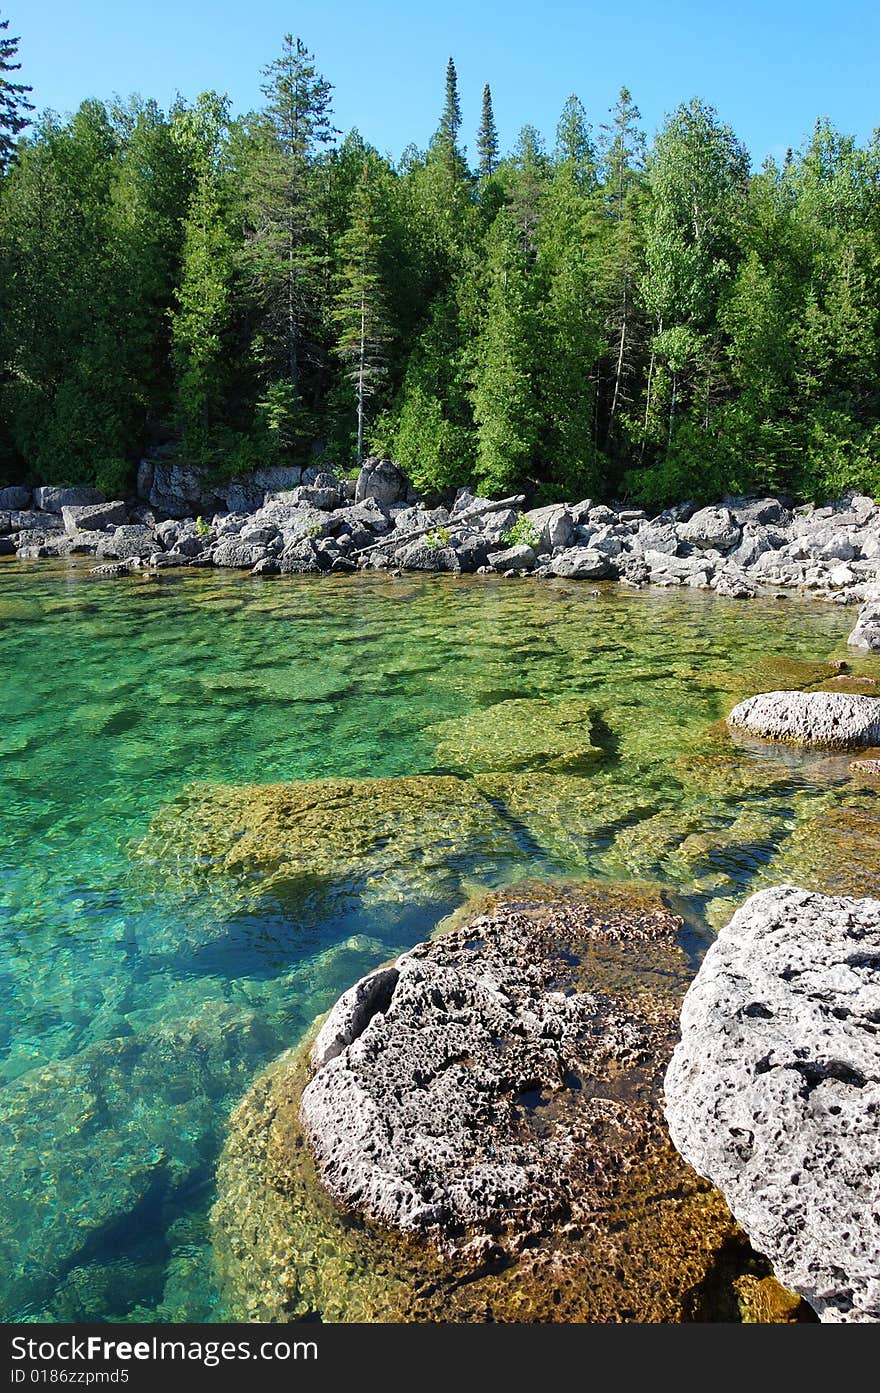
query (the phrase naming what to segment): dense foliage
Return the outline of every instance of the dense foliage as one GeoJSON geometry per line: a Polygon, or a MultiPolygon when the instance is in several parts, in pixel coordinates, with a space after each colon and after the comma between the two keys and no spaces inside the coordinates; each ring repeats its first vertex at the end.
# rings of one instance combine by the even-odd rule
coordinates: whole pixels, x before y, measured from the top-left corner
{"type": "MultiPolygon", "coordinates": [[[[227,100],[213,92],[164,112],[152,101],[86,102],[67,121],[46,113],[26,135],[20,105],[6,129],[14,156],[0,173],[0,477],[96,482],[119,493],[143,449],[157,444],[228,476],[259,463],[312,460],[349,469],[368,448],[398,458],[418,488],[433,493],[468,481],[497,494],[525,487],[539,497],[625,495],[649,504],[773,488],[813,498],[853,487],[880,493],[880,134],[864,150],[821,120],[806,147],[751,174],[746,150],[711,107],[696,99],[674,110],[649,148],[628,90],[596,133],[576,97],[565,102],[552,150],[529,125],[506,157],[500,151],[489,86],[483,92],[474,171],[463,148],[457,76],[450,59],[439,126],[426,152],[409,147],[395,166],[354,131],[341,139],[332,124],[331,89],[302,42],[290,36],[265,72],[263,109],[233,120],[227,100]]],[[[24,99],[0,70],[0,97],[24,99]]]]}

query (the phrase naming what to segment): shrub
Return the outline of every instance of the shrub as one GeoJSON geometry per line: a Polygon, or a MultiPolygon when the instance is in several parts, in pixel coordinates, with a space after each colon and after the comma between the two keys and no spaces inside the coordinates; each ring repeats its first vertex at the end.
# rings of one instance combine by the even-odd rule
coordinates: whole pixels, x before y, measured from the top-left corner
{"type": "Polygon", "coordinates": [[[516,521],[502,536],[502,541],[508,546],[523,545],[533,547],[540,543],[540,534],[536,526],[525,514],[521,514],[516,521]]]}

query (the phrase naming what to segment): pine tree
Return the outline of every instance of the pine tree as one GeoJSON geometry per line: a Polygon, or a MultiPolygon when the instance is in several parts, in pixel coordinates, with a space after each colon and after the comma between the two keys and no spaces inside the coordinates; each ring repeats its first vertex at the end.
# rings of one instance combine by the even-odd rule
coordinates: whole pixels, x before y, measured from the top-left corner
{"type": "Polygon", "coordinates": [[[247,234],[243,260],[247,287],[257,310],[258,330],[254,337],[254,358],[265,385],[263,409],[277,435],[289,441],[297,434],[296,420],[303,395],[302,375],[306,360],[320,357],[316,346],[326,275],[327,248],[320,232],[315,166],[336,133],[330,118],[331,85],[317,72],[313,57],[300,39],[287,34],[280,58],[265,68],[262,91],[268,100],[265,115],[256,125],[244,175],[247,234]]]}
{"type": "Polygon", "coordinates": [[[336,351],[345,366],[346,375],[357,395],[357,464],[362,463],[367,403],[377,393],[387,374],[386,354],[390,333],[382,264],[384,235],[375,172],[367,158],[355,192],[348,229],[340,240],[338,288],[333,315],[338,331],[336,351]]]}
{"type": "Polygon", "coordinates": [[[183,431],[186,453],[192,459],[210,460],[232,373],[229,352],[234,255],[222,190],[222,164],[229,121],[228,101],[213,94],[203,94],[195,108],[178,112],[172,129],[177,143],[186,150],[194,182],[186,213],[179,282],[175,294],[176,304],[172,312],[172,359],[175,371],[175,413],[183,431]]]}
{"type": "Polygon", "coordinates": [[[487,240],[488,297],[484,327],[476,345],[473,396],[474,417],[477,424],[477,477],[488,490],[505,492],[524,481],[534,463],[539,435],[540,415],[534,389],[537,336],[536,318],[528,262],[519,227],[511,213],[505,209],[497,217],[487,240]]]}
{"type": "Polygon", "coordinates": [[[628,89],[623,85],[614,108],[610,108],[611,122],[602,125],[606,189],[615,215],[622,218],[624,200],[637,172],[644,168],[646,138],[639,125],[641,114],[628,89]]]}
{"type": "Polygon", "coordinates": [[[497,167],[499,146],[490,87],[488,83],[483,88],[481,119],[477,137],[478,169],[483,178],[490,177],[497,167]]]}
{"type": "Polygon", "coordinates": [[[438,131],[439,142],[445,151],[454,152],[457,148],[458,137],[462,121],[456,68],[452,56],[448,61],[446,72],[445,103],[438,131]]]}
{"type": "Polygon", "coordinates": [[[5,33],[9,26],[9,20],[0,20],[0,177],[4,173],[14,158],[18,137],[29,124],[27,113],[34,109],[26,96],[33,90],[30,86],[10,80],[6,75],[20,70],[21,64],[14,61],[18,50],[19,38],[7,37],[5,33]]]}
{"type": "Polygon", "coordinates": [[[332,125],[331,114],[332,85],[318,73],[314,58],[300,38],[287,34],[284,38],[281,56],[262,71],[266,81],[260,88],[268,100],[266,113],[276,132],[282,151],[295,162],[304,163],[321,147],[330,143],[338,132],[332,125]]]}

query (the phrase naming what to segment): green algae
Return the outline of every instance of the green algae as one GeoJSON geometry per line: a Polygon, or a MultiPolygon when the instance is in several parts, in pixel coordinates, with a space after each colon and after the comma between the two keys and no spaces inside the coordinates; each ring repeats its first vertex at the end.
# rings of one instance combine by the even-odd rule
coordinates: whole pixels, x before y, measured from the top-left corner
{"type": "Polygon", "coordinates": [[[357,896],[370,903],[422,899],[430,903],[459,889],[459,866],[478,876],[481,865],[517,860],[518,849],[510,827],[475,785],[451,776],[417,776],[413,778],[305,781],[301,783],[241,786],[194,786],[156,816],[147,838],[135,849],[139,859],[161,877],[177,874],[182,880],[227,879],[265,899],[271,897],[303,906],[316,899],[315,915],[326,914],[326,896],[334,891],[357,896]]]}
{"type": "Polygon", "coordinates": [[[514,699],[493,704],[473,714],[442,722],[428,729],[426,735],[435,739],[436,765],[467,774],[498,771],[539,770],[545,772],[568,773],[586,770],[603,754],[597,739],[596,711],[591,703],[578,699],[553,701],[514,699]]]}

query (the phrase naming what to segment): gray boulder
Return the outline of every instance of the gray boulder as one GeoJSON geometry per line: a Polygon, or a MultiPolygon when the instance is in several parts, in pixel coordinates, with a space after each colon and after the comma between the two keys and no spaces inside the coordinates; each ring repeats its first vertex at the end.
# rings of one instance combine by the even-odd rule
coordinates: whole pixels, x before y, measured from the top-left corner
{"type": "Polygon", "coordinates": [[[239,534],[240,542],[251,545],[266,545],[274,540],[279,530],[275,524],[267,522],[265,523],[253,521],[242,528],[239,534]]]}
{"type": "Polygon", "coordinates": [[[297,505],[305,505],[321,511],[330,511],[338,508],[343,500],[338,486],[335,482],[331,484],[323,483],[316,483],[312,485],[301,485],[292,491],[294,500],[297,505]]]}
{"type": "Polygon", "coordinates": [[[324,568],[319,561],[314,542],[309,538],[304,536],[288,542],[277,559],[281,574],[312,574],[321,572],[324,568]]]}
{"type": "Polygon", "coordinates": [[[880,1093],[880,900],[821,896],[788,885],[757,893],[739,910],[708,951],[681,1009],[681,1038],[665,1077],[666,1113],[674,1145],[698,1172],[718,1186],[756,1249],[768,1257],[783,1283],[806,1298],[825,1322],[880,1322],[880,1093]]]}
{"type": "Polygon", "coordinates": [[[272,466],[254,470],[253,481],[256,487],[264,493],[290,490],[298,486],[302,481],[302,469],[297,466],[272,466]]]}
{"type": "Polygon", "coordinates": [[[417,530],[445,526],[450,520],[449,511],[443,506],[431,509],[418,504],[418,506],[392,508],[391,513],[395,531],[405,534],[417,530]]]}
{"type": "Polygon", "coordinates": [[[0,556],[8,556],[16,554],[15,542],[9,537],[5,536],[0,536],[0,556]]]}
{"type": "Polygon", "coordinates": [[[355,493],[355,502],[361,502],[368,498],[373,498],[380,504],[387,506],[406,500],[408,487],[406,478],[401,469],[390,460],[370,456],[363,463],[356,482],[355,493]]]}
{"type": "Polygon", "coordinates": [[[156,539],[154,529],[147,526],[131,524],[118,526],[111,536],[102,533],[98,548],[98,554],[102,557],[124,560],[136,557],[148,558],[156,549],[156,539]]]}
{"type": "Polygon", "coordinates": [[[245,544],[238,537],[224,538],[217,543],[213,551],[213,562],[215,566],[226,568],[250,569],[254,564],[265,557],[267,553],[264,546],[245,544]]]}
{"type": "Polygon", "coordinates": [[[32,493],[30,489],[19,486],[11,486],[0,489],[0,511],[5,510],[18,511],[30,508],[32,501],[32,493]]]}
{"type": "Polygon", "coordinates": [[[404,546],[399,548],[395,554],[396,563],[408,570],[435,572],[460,572],[462,568],[458,553],[450,546],[445,545],[435,546],[422,539],[418,539],[404,546]]]}
{"type": "Polygon", "coordinates": [[[552,576],[570,579],[602,579],[611,575],[612,567],[608,557],[590,549],[572,548],[552,559],[549,569],[552,576]]]}
{"type": "Polygon", "coordinates": [[[257,485],[252,479],[233,479],[228,486],[225,493],[226,506],[231,513],[238,513],[249,514],[255,512],[262,506],[266,491],[257,485]]]}
{"type": "Polygon", "coordinates": [[[790,516],[779,499],[771,497],[759,498],[726,496],[722,501],[722,505],[731,513],[736,521],[744,528],[750,524],[759,524],[770,525],[783,524],[789,520],[790,516]]]}
{"type": "Polygon", "coordinates": [[[468,532],[454,536],[453,542],[462,570],[466,572],[472,572],[487,564],[488,556],[488,547],[485,539],[478,534],[468,532]]]}
{"type": "Polygon", "coordinates": [[[661,909],[573,895],[542,898],[522,913],[522,901],[471,917],[466,925],[418,946],[346,992],[332,1009],[311,1050],[314,1075],[302,1095],[301,1116],[323,1183],[332,1193],[367,1216],[405,1231],[436,1235],[444,1245],[460,1243],[465,1232],[540,1241],[557,1224],[597,1210],[597,1198],[617,1184],[626,1147],[635,1155],[651,1134],[652,1076],[669,1047],[676,1013],[649,992],[630,1000],[626,991],[626,951],[663,964],[672,979],[680,971],[673,940],[680,921],[661,909]],[[571,990],[571,963],[590,961],[583,990],[571,990]],[[618,994],[610,997],[603,990],[603,964],[613,960],[618,994]],[[622,1075],[632,1088],[609,1096],[604,1083],[622,1075]]]}
{"type": "Polygon", "coordinates": [[[867,601],[859,611],[856,624],[849,636],[847,641],[850,646],[875,651],[880,651],[880,599],[867,601]]]}
{"type": "Polygon", "coordinates": [[[124,524],[128,521],[126,505],[122,499],[110,502],[85,505],[64,505],[61,510],[64,528],[68,535],[72,536],[79,530],[103,530],[124,524]]]}
{"type": "Polygon", "coordinates": [[[380,503],[371,497],[360,502],[339,508],[332,515],[332,522],[337,530],[343,529],[353,533],[365,530],[371,533],[381,535],[392,529],[392,522],[388,513],[380,503]]]}
{"type": "Polygon", "coordinates": [[[204,473],[195,466],[178,462],[156,461],[154,464],[150,489],[147,501],[154,508],[174,518],[192,517],[202,513],[211,514],[220,507],[223,501],[213,488],[209,487],[204,473]]]}
{"type": "MultiPolygon", "coordinates": [[[[325,512],[312,507],[297,507],[283,515],[279,515],[279,523],[286,545],[308,539],[314,540],[329,535],[333,527],[332,518],[325,512]]],[[[266,516],[265,509],[262,516],[266,516]]]]}
{"type": "Polygon", "coordinates": [[[689,521],[680,525],[680,535],[683,540],[700,549],[712,549],[724,552],[729,551],[739,543],[742,529],[727,509],[710,507],[701,510],[694,514],[689,521]]]}
{"type": "Polygon", "coordinates": [[[0,535],[7,535],[27,531],[37,531],[41,533],[47,533],[63,530],[63,523],[60,515],[31,510],[16,512],[0,512],[0,535]]]}
{"type": "Polygon", "coordinates": [[[530,510],[524,515],[536,530],[542,548],[550,550],[557,547],[567,548],[573,540],[575,524],[574,518],[568,507],[563,505],[553,505],[530,510]]]}
{"type": "Polygon", "coordinates": [[[760,556],[773,549],[773,542],[765,527],[758,523],[749,522],[744,525],[740,542],[729,554],[729,560],[741,568],[745,568],[753,566],[760,556]]]}
{"type": "Polygon", "coordinates": [[[845,749],[880,745],[880,698],[837,692],[775,691],[754,696],[736,705],[727,718],[728,725],[760,738],[809,746],[845,749]]]}
{"type": "Polygon", "coordinates": [[[55,486],[42,486],[34,489],[34,501],[37,508],[43,511],[60,514],[64,506],[80,506],[105,502],[104,495],[94,488],[88,487],[77,487],[67,488],[55,486]]]}
{"type": "Polygon", "coordinates": [[[676,555],[680,544],[680,539],[675,525],[671,523],[660,523],[654,522],[639,528],[635,538],[637,546],[645,552],[652,551],[664,553],[671,556],[676,555]]]}
{"type": "Polygon", "coordinates": [[[515,545],[502,551],[488,553],[487,562],[496,572],[503,573],[509,570],[530,570],[534,567],[536,558],[532,547],[525,545],[515,545]]]}
{"type": "Polygon", "coordinates": [[[193,558],[201,556],[208,548],[212,539],[208,537],[202,537],[195,533],[186,533],[178,537],[173,546],[174,553],[179,557],[193,558]]]}
{"type": "Polygon", "coordinates": [[[108,534],[103,532],[79,531],[73,537],[65,538],[67,555],[96,555],[101,547],[108,541],[108,534]]]}

